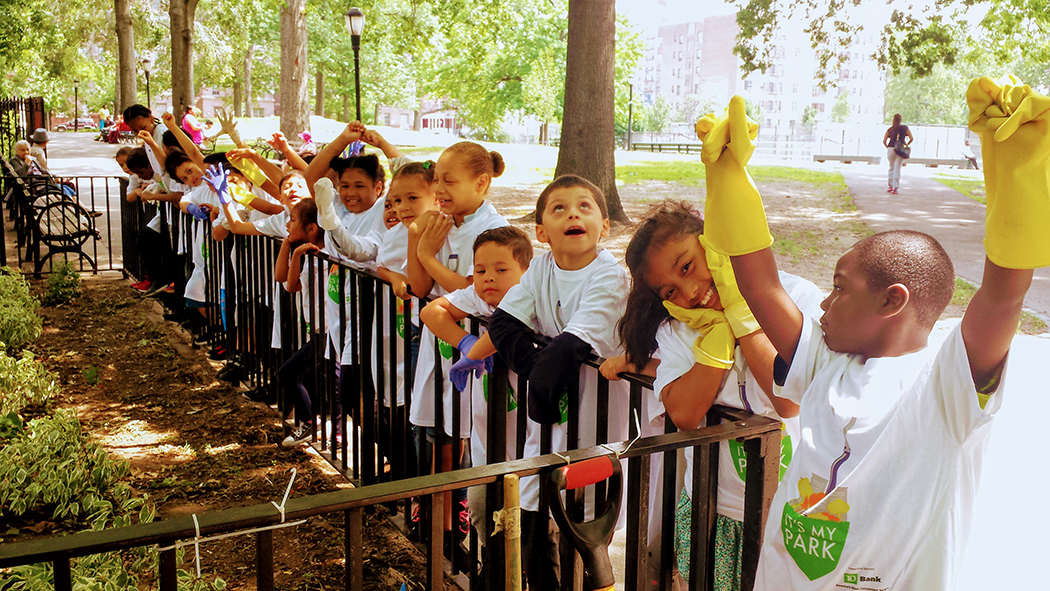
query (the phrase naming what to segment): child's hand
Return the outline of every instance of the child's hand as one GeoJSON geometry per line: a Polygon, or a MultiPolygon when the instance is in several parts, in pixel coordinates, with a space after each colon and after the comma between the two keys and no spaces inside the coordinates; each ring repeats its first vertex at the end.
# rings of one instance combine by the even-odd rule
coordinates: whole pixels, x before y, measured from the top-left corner
{"type": "Polygon", "coordinates": [[[161,118],[165,125],[170,128],[176,124],[175,117],[172,112],[165,111],[161,116],[161,118]]]}
{"type": "Polygon", "coordinates": [[[721,253],[734,256],[747,254],[768,248],[772,243],[760,195],[745,167],[755,147],[758,125],[747,118],[743,97],[734,96],[723,116],[707,115],[696,123],[697,136],[703,140],[702,159],[706,167],[707,199],[705,205],[705,234],[711,245],[721,253]]]}
{"type": "Polygon", "coordinates": [[[404,280],[395,280],[391,285],[394,295],[403,300],[411,299],[412,295],[410,288],[404,280]]]}
{"type": "Polygon", "coordinates": [[[697,339],[694,345],[694,357],[697,363],[721,369],[728,369],[732,367],[735,355],[736,341],[724,312],[708,308],[684,309],[666,300],[662,303],[672,317],[701,332],[701,336],[697,339]]]}
{"type": "Polygon", "coordinates": [[[319,252],[321,248],[311,243],[307,242],[302,244],[295,249],[293,255],[298,257],[311,252],[319,252]]]}
{"type": "Polygon", "coordinates": [[[251,158],[257,154],[252,148],[235,148],[226,152],[227,159],[232,161],[233,160],[251,158]]]}
{"type": "Polygon", "coordinates": [[[209,167],[204,173],[203,179],[217,194],[221,203],[225,205],[231,203],[233,199],[230,192],[228,182],[228,172],[220,162],[209,167]]]}
{"type": "Polygon", "coordinates": [[[280,131],[273,134],[271,139],[266,142],[275,149],[283,153],[288,151],[289,148],[286,137],[280,131]]]}
{"type": "Polygon", "coordinates": [[[620,355],[606,359],[599,368],[601,375],[607,379],[613,381],[621,380],[618,374],[623,373],[635,373],[634,365],[628,363],[625,355],[620,355]]]}
{"type": "Polygon", "coordinates": [[[377,148],[381,148],[381,145],[385,140],[377,131],[369,129],[363,132],[360,139],[367,144],[377,148]]]}
{"type": "Polygon", "coordinates": [[[315,183],[314,188],[315,201],[318,209],[318,222],[322,229],[326,231],[332,231],[340,227],[341,222],[335,211],[333,203],[336,197],[336,191],[332,182],[328,177],[323,177],[315,183]]]}
{"type": "Polygon", "coordinates": [[[1046,132],[1050,119],[1050,98],[1040,95],[1011,75],[997,80],[986,77],[975,78],[967,90],[967,101],[970,111],[969,128],[980,135],[987,189],[986,231],[985,246],[988,258],[999,267],[1014,269],[1029,269],[1050,265],[1050,188],[1046,172],[1050,161],[1050,135],[1046,132]]]}
{"type": "Polygon", "coordinates": [[[142,130],[137,133],[137,137],[150,144],[154,144],[154,140],[152,134],[148,131],[142,130]]]}
{"type": "Polygon", "coordinates": [[[420,234],[417,250],[417,253],[420,258],[434,258],[441,250],[446,240],[448,233],[453,226],[454,222],[453,217],[436,211],[436,215],[432,216],[428,219],[425,227],[420,234]]]}
{"type": "Polygon", "coordinates": [[[191,203],[186,206],[186,212],[193,216],[196,219],[200,221],[210,221],[210,209],[206,204],[200,205],[193,203],[191,203]]]}
{"type": "Polygon", "coordinates": [[[727,320],[731,327],[734,335],[737,339],[761,330],[761,328],[743,297],[738,287],[730,259],[726,256],[717,252],[708,244],[703,235],[698,238],[705,251],[707,265],[710,271],[727,320]]]}
{"type": "Polygon", "coordinates": [[[359,121],[351,121],[346,127],[342,133],[342,137],[346,142],[348,144],[360,140],[363,133],[368,129],[359,121]]]}

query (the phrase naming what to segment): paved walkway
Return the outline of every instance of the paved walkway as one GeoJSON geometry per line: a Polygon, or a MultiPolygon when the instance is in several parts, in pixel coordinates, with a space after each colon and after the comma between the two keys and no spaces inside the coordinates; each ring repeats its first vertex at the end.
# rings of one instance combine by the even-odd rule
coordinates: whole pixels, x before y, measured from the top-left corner
{"type": "MultiPolygon", "coordinates": [[[[985,206],[948,187],[934,179],[934,175],[948,175],[983,180],[982,172],[906,165],[902,173],[901,187],[897,196],[887,193],[886,165],[836,165],[843,174],[864,222],[875,232],[897,229],[905,229],[923,231],[935,237],[944,247],[952,259],[958,275],[976,284],[981,283],[985,258],[983,245],[985,206]]],[[[1050,268],[1036,269],[1034,282],[1026,299],[1026,307],[1044,317],[1050,317],[1050,268]]]]}

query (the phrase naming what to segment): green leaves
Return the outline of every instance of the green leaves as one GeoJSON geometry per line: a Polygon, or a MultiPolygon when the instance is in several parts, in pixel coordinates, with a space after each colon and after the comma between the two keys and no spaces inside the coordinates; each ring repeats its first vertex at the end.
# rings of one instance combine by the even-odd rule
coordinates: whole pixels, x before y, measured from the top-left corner
{"type": "Polygon", "coordinates": [[[55,266],[46,281],[42,304],[46,306],[56,306],[68,303],[81,294],[81,280],[79,275],[72,264],[65,262],[55,266]]]}
{"type": "MultiPolygon", "coordinates": [[[[45,405],[57,395],[56,377],[34,358],[33,354],[24,350],[19,357],[9,356],[6,352],[0,351],[0,414],[17,416],[27,405],[45,405]]],[[[3,419],[0,417],[0,438],[3,437],[3,419]]]]}
{"type": "Polygon", "coordinates": [[[31,296],[29,284],[19,272],[8,267],[2,267],[0,271],[0,348],[17,349],[40,336],[41,320],[36,313],[39,303],[31,296]]]}

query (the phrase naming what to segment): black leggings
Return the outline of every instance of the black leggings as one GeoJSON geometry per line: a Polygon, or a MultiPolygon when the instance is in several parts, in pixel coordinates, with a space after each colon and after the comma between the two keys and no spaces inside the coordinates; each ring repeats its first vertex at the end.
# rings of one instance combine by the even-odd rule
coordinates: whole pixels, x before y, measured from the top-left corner
{"type": "Polygon", "coordinates": [[[314,341],[316,337],[312,337],[282,365],[277,374],[277,379],[284,396],[286,417],[290,414],[289,410],[294,407],[297,422],[307,422],[312,423],[314,419],[310,394],[302,380],[306,379],[312,385],[312,371],[315,365],[314,341]]]}

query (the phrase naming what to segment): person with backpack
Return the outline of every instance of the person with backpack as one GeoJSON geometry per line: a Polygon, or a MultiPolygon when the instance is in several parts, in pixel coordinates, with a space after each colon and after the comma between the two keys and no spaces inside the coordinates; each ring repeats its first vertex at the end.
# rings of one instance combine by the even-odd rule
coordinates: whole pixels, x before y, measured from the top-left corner
{"type": "Polygon", "coordinates": [[[910,145],[914,139],[908,126],[902,124],[902,118],[900,114],[894,114],[892,126],[887,129],[882,142],[887,149],[887,158],[889,163],[888,178],[888,193],[898,194],[901,170],[905,159],[910,158],[910,145]]]}

